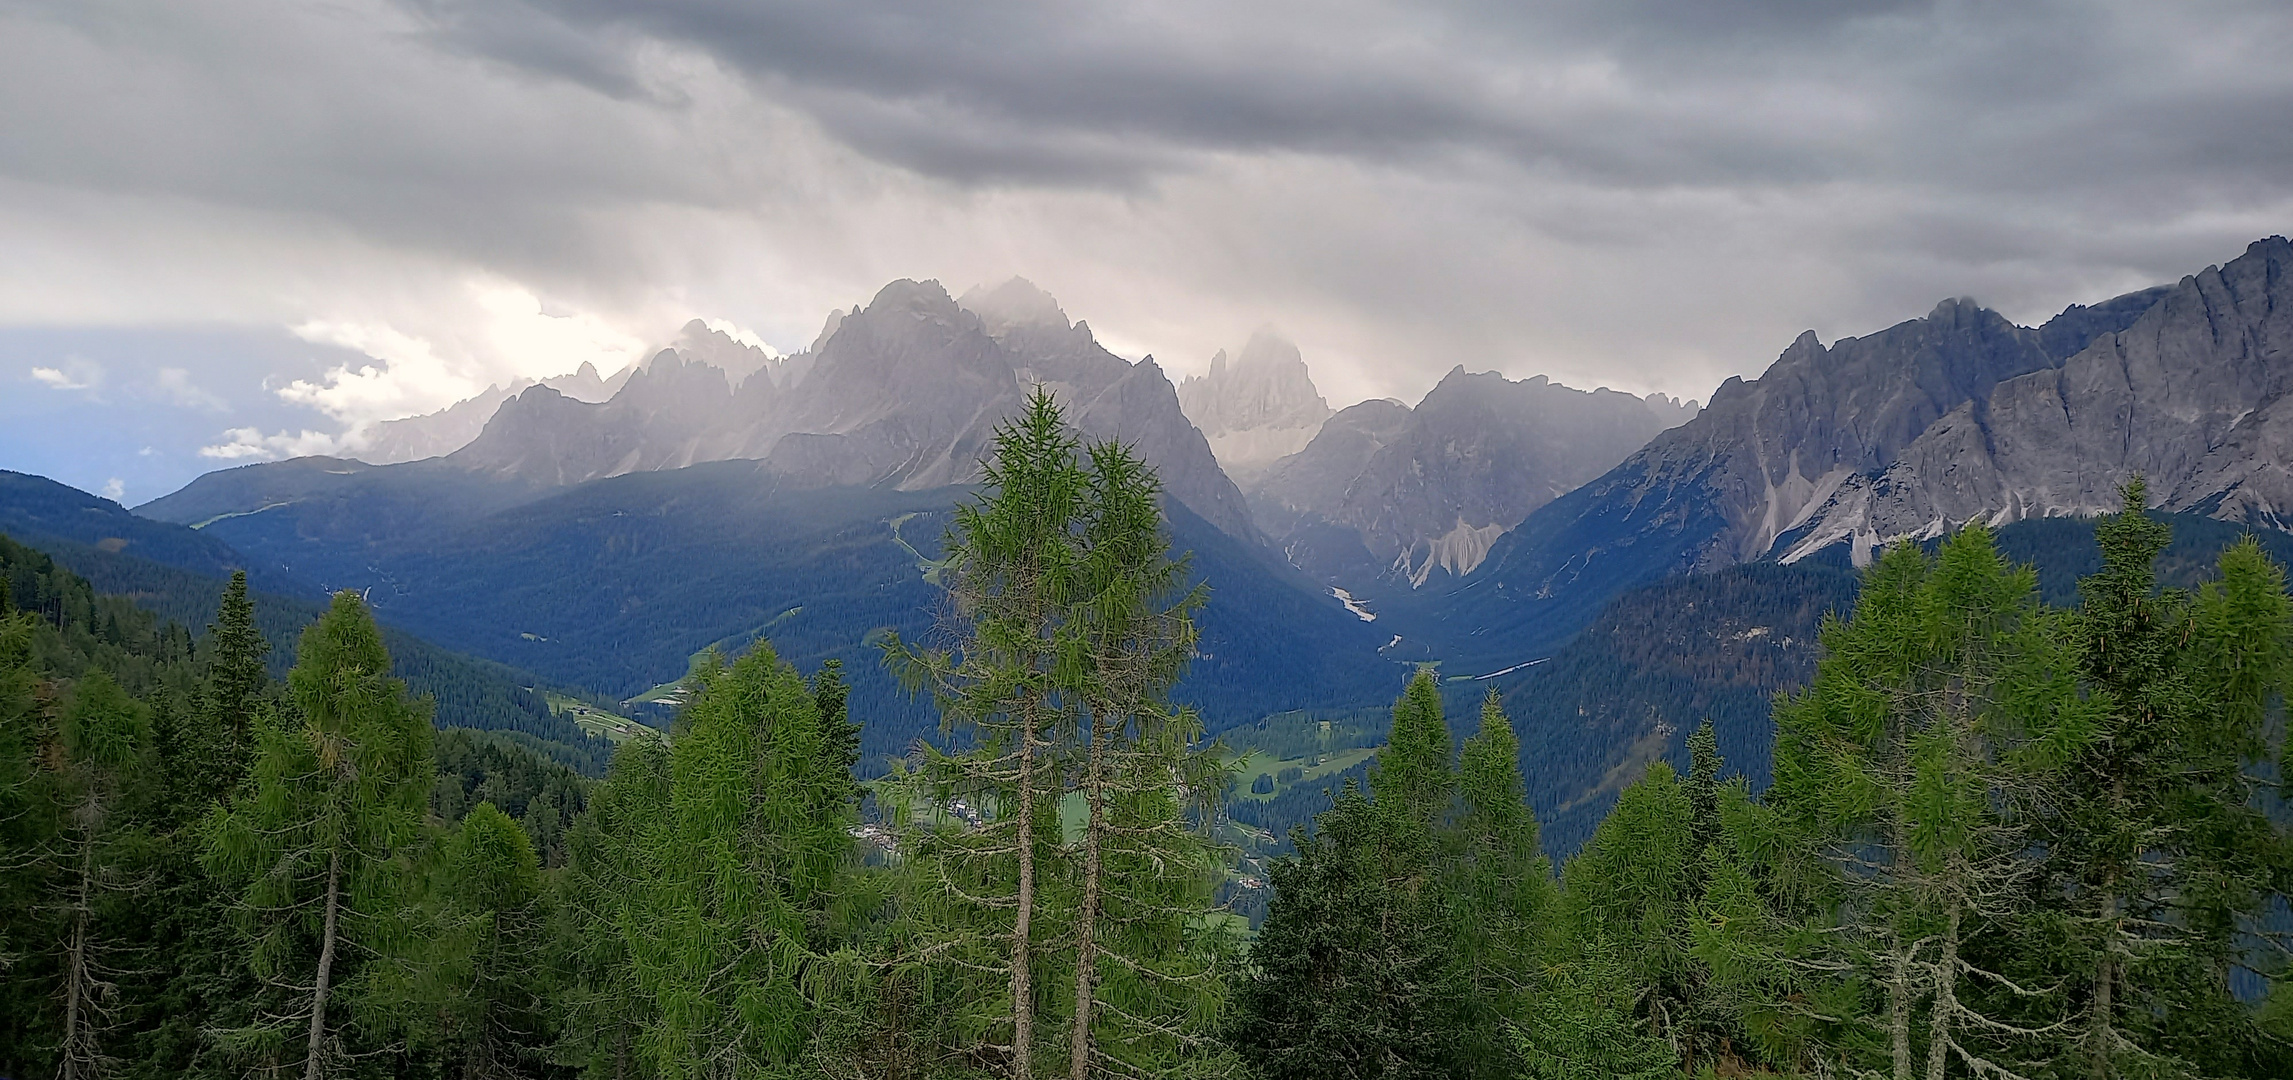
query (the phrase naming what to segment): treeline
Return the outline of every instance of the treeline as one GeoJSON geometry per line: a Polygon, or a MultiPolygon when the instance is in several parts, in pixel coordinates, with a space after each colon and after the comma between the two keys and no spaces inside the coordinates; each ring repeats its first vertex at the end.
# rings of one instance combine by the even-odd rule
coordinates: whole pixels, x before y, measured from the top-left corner
{"type": "Polygon", "coordinates": [[[1557,874],[1542,849],[1513,725],[1493,698],[1457,747],[1430,673],[1401,693],[1385,748],[1268,870],[1272,892],[1256,939],[1228,907],[1238,853],[1218,843],[1232,768],[1168,693],[1193,652],[1202,591],[1168,548],[1154,475],[1118,445],[1079,446],[1043,394],[998,434],[985,491],[953,514],[941,573],[944,621],[929,636],[881,642],[888,670],[939,706],[945,739],[864,788],[841,668],[802,673],[765,647],[702,662],[670,738],[625,743],[605,780],[588,784],[497,737],[434,733],[356,595],[344,593],[304,633],[283,684],[269,676],[242,587],[199,642],[52,574],[12,575],[0,627],[0,867],[6,981],[0,1076],[629,1077],[967,1077],[1553,1078],[1723,1076],[2068,1078],[2293,1076],[2293,995],[2284,962],[2293,857],[2278,787],[2293,620],[2282,572],[2252,543],[2231,547],[2202,589],[2157,588],[2167,529],[2132,508],[2101,527],[2103,561],[2074,610],[2047,605],[1977,526],[1940,546],[1889,551],[1865,576],[1853,619],[1827,622],[1813,681],[1778,704],[1771,788],[1730,775],[1711,725],[1694,733],[1687,773],[1653,764],[1557,874]]]}
{"type": "Polygon", "coordinates": [[[1684,1074],[1922,1077],[2279,1077],[2293,1074],[2293,984],[2285,965],[2293,855],[2280,783],[2293,616],[2282,571],[2250,540],[2221,553],[2213,580],[2195,591],[2157,588],[2171,528],[2143,514],[2141,485],[2128,489],[2126,510],[2099,525],[2100,567],[2080,583],[2077,609],[2042,604],[2035,572],[2009,564],[1978,525],[1929,550],[1894,549],[1866,573],[1853,619],[1828,622],[1813,682],[1778,702],[1773,786],[1756,795],[1741,777],[1729,780],[1710,724],[1694,733],[1688,775],[1653,764],[1557,876],[1548,874],[1506,756],[1512,733],[1492,702],[1453,771],[1430,679],[1411,687],[1365,794],[1349,790],[1274,874],[1275,895],[1243,981],[1230,1041],[1261,1076],[1661,1077],[1684,1074]]]}
{"type": "MultiPolygon", "coordinates": [[[[610,742],[587,734],[576,723],[554,712],[533,676],[496,663],[452,652],[392,627],[381,631],[393,658],[395,673],[419,694],[433,699],[441,723],[513,734],[520,743],[593,777],[602,776],[611,756],[610,742]]],[[[95,593],[122,596],[157,616],[161,625],[199,626],[213,614],[227,581],[122,552],[114,552],[58,539],[40,538],[36,548],[86,580],[95,593]]],[[[266,671],[281,678],[294,660],[299,633],[326,609],[323,603],[296,596],[256,594],[255,625],[267,643],[266,671]]]]}

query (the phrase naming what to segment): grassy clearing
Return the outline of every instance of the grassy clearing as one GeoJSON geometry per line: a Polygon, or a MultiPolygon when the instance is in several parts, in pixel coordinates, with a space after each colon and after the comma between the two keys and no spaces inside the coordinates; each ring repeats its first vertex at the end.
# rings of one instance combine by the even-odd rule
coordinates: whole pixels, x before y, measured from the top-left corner
{"type": "Polygon", "coordinates": [[[545,692],[546,699],[553,713],[567,717],[586,732],[607,738],[617,743],[634,738],[658,735],[657,731],[632,719],[609,712],[575,698],[552,692],[545,692]]]}

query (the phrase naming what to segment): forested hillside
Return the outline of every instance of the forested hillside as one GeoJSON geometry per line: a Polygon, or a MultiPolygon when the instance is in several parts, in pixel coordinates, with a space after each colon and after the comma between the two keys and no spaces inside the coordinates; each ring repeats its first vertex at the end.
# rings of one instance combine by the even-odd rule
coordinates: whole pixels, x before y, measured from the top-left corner
{"type": "Polygon", "coordinates": [[[701,655],[670,735],[622,744],[604,781],[588,781],[497,733],[435,730],[358,593],[342,591],[299,632],[292,667],[274,676],[252,599],[235,582],[197,636],[10,543],[0,610],[0,902],[6,905],[0,1075],[591,1077],[1636,1077],[2282,1077],[2293,1069],[2293,978],[2285,963],[2293,848],[2280,788],[2293,627],[2284,569],[2255,541],[2173,540],[2174,522],[2136,510],[2015,540],[2074,566],[2069,579],[2017,565],[1982,526],[1886,552],[1870,569],[1747,566],[1623,598],[1542,684],[1415,674],[1385,717],[1306,712],[1233,732],[1264,745],[1241,764],[1172,693],[1203,644],[1195,619],[1209,595],[1172,547],[1153,472],[1117,444],[1081,445],[1044,394],[998,434],[986,484],[957,505],[932,579],[942,613],[925,636],[881,635],[874,662],[938,712],[943,735],[864,786],[843,668],[795,666],[766,643],[701,655]],[[1531,777],[1597,770],[1615,803],[1556,867],[1531,777]],[[1654,701],[1727,719],[1693,726],[1676,769],[1663,719],[1617,760],[1568,757],[1567,724],[1625,740],[1654,701]],[[1338,792],[1280,847],[1226,841],[1319,783],[1338,792]],[[1750,702],[1769,684],[1792,684],[1760,741],[1750,702]]]}

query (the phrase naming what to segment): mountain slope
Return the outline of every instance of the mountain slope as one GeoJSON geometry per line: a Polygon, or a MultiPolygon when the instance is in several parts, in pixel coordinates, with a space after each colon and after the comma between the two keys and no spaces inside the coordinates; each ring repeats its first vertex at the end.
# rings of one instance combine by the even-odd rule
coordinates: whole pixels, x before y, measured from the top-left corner
{"type": "Polygon", "coordinates": [[[1250,493],[1264,524],[1301,566],[1325,581],[1365,595],[1379,582],[1409,588],[1443,584],[1476,568],[1498,538],[1534,510],[1615,465],[1694,407],[1602,389],[1586,392],[1551,383],[1542,376],[1515,382],[1493,372],[1470,374],[1458,366],[1412,410],[1386,401],[1356,405],[1331,420],[1304,450],[1275,464],[1250,493]]]}
{"type": "MultiPolygon", "coordinates": [[[[1602,476],[1539,509],[1495,544],[1487,561],[1465,581],[1395,617],[1417,636],[1489,664],[1556,645],[1619,592],[1669,575],[1713,569],[1790,551],[1798,558],[1822,546],[1800,543],[1843,491],[1856,491],[1906,458],[1914,462],[1881,487],[1918,486],[1940,491],[1964,484],[1961,460],[1935,452],[1933,432],[1954,430],[1956,418],[1981,410],[2002,387],[2043,383],[2086,347],[2134,325],[2161,295],[2151,289],[2090,308],[2074,307],[2038,329],[2022,328],[1968,300],[1946,300],[1929,314],[1862,338],[1843,338],[1828,347],[1805,333],[1757,380],[1729,379],[1695,419],[1663,433],[1602,476]]],[[[2126,422],[2110,429],[2133,438],[2126,422]]]]}
{"type": "MultiPolygon", "coordinates": [[[[693,655],[713,645],[731,652],[767,636],[782,655],[807,668],[834,657],[845,662],[872,765],[902,752],[933,723],[929,704],[912,701],[883,675],[872,636],[887,627],[909,636],[929,632],[943,595],[927,578],[948,513],[966,488],[829,487],[792,481],[767,462],[736,460],[607,478],[567,487],[536,488],[431,462],[356,472],[306,467],[300,472],[315,490],[305,499],[277,499],[278,486],[239,481],[236,488],[275,501],[262,512],[217,517],[204,530],[240,549],[286,560],[328,586],[366,590],[379,618],[452,648],[499,660],[611,697],[628,698],[684,676],[693,655]],[[372,506],[371,528],[357,524],[360,506],[372,506]],[[426,501],[419,493],[434,484],[442,497],[426,501]]],[[[1177,549],[1194,553],[1195,570],[1215,591],[1201,618],[1203,654],[1179,692],[1217,727],[1282,709],[1379,700],[1399,684],[1404,668],[1379,658],[1380,635],[1303,582],[1291,584],[1258,545],[1233,538],[1176,500],[1167,507],[1177,549]]],[[[210,514],[215,491],[185,490],[179,510],[199,495],[196,513],[210,514]]]]}
{"type": "MultiPolygon", "coordinates": [[[[251,582],[284,583],[294,591],[284,594],[254,588],[257,625],[273,648],[266,661],[276,676],[292,665],[300,632],[325,610],[325,592],[296,576],[260,571],[267,561],[247,557],[211,536],[180,526],[134,517],[107,500],[37,477],[0,472],[0,533],[48,555],[101,593],[126,596],[145,609],[201,634],[214,617],[230,570],[249,567],[251,582]],[[71,536],[25,526],[42,520],[51,524],[100,523],[71,536]]],[[[386,625],[382,629],[396,672],[416,694],[434,698],[438,725],[519,733],[536,748],[591,775],[601,775],[610,749],[552,711],[545,696],[550,687],[530,673],[442,648],[400,628],[386,625]]]]}

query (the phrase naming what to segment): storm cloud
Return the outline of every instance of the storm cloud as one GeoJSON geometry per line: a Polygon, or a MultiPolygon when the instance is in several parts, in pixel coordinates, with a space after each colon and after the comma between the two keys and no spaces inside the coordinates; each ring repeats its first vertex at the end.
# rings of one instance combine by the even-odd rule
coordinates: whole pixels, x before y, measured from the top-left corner
{"type": "MultiPolygon", "coordinates": [[[[656,343],[693,315],[727,319],[785,350],[807,343],[829,308],[860,302],[891,277],[938,277],[955,289],[1020,273],[1044,285],[1118,349],[1186,373],[1267,322],[1296,338],[1332,399],[1418,395],[1452,365],[1701,397],[1728,374],[1756,373],[1798,332],[1862,334],[1966,294],[2024,320],[2221,262],[2293,217],[2293,10],[2278,2],[1753,2],[1155,3],[495,0],[157,3],[77,2],[0,5],[0,324],[45,327],[198,324],[336,328],[320,343],[399,342],[343,374],[310,423],[338,425],[656,343]]],[[[25,370],[0,374],[25,392],[60,393],[25,370]]]]}

